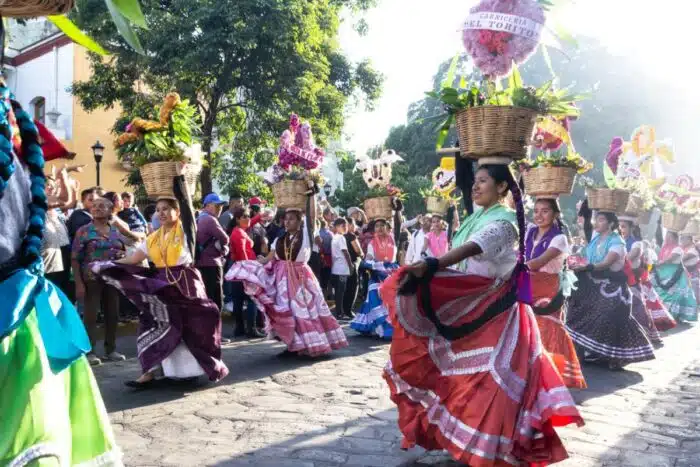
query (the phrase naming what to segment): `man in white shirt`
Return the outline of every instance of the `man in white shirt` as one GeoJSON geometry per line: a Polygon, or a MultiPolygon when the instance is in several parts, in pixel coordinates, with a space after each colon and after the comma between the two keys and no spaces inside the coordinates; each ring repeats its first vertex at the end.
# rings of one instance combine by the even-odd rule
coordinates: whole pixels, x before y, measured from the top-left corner
{"type": "Polygon", "coordinates": [[[419,216],[420,220],[421,228],[412,234],[409,240],[409,244],[405,259],[405,264],[411,264],[420,261],[422,258],[421,253],[425,243],[425,236],[431,231],[431,216],[419,216]]]}
{"type": "Polygon", "coordinates": [[[351,258],[349,254],[347,242],[345,238],[345,234],[347,230],[347,221],[343,218],[338,218],[333,223],[335,228],[332,239],[331,246],[332,265],[331,270],[331,278],[334,287],[335,309],[337,318],[341,318],[346,316],[352,317],[351,310],[344,310],[344,297],[348,279],[351,275],[351,271],[353,267],[351,258]]]}

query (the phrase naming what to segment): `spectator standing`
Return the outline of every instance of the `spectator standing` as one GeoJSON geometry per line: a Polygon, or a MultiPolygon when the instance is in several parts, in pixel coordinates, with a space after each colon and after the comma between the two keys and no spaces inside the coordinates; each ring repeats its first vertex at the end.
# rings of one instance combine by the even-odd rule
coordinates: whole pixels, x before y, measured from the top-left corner
{"type": "Polygon", "coordinates": [[[331,243],[332,261],[332,280],[334,291],[336,318],[348,317],[352,318],[351,310],[345,310],[345,293],[347,286],[348,280],[353,269],[353,265],[345,236],[347,229],[347,221],[343,218],[339,218],[334,221],[334,232],[331,243]]]}
{"type": "Polygon", "coordinates": [[[223,309],[223,270],[226,257],[229,251],[229,239],[225,231],[218,221],[222,208],[225,203],[216,193],[210,193],[202,200],[203,208],[197,221],[196,252],[196,266],[200,270],[208,297],[216,304],[220,311],[223,309]]]}
{"type": "MultiPolygon", "coordinates": [[[[242,281],[232,281],[232,308],[235,319],[235,326],[234,337],[238,337],[243,336],[247,333],[250,337],[258,337],[255,327],[256,315],[257,310],[254,303],[246,296],[242,281]],[[247,298],[248,304],[244,317],[244,305],[247,298]]],[[[230,255],[232,262],[254,260],[256,260],[256,256],[253,250],[253,241],[246,232],[250,225],[251,220],[249,210],[242,208],[238,208],[234,213],[232,221],[233,229],[230,236],[230,255]]]]}
{"type": "Polygon", "coordinates": [[[228,209],[221,214],[219,218],[219,222],[223,229],[228,233],[232,230],[234,226],[230,225],[233,218],[233,213],[238,209],[244,207],[244,201],[241,195],[235,194],[230,197],[228,209]]]}
{"type": "Polygon", "coordinates": [[[409,265],[419,261],[422,259],[422,253],[426,240],[426,236],[431,231],[432,223],[432,219],[428,216],[420,216],[420,228],[411,234],[409,241],[408,249],[404,260],[405,264],[409,265]]]}
{"type": "MultiPolygon", "coordinates": [[[[251,225],[248,230],[249,235],[253,241],[253,249],[257,257],[258,256],[266,256],[268,252],[267,233],[263,224],[264,218],[261,205],[259,204],[252,204],[250,207],[250,213],[252,217],[251,225]]],[[[253,198],[256,202],[260,202],[259,198],[253,198]]]]}
{"type": "Polygon", "coordinates": [[[148,223],[143,215],[134,203],[134,199],[132,194],[128,192],[124,192],[121,194],[122,208],[117,214],[118,217],[128,225],[130,231],[144,234],[148,234],[148,223]]]}
{"type": "Polygon", "coordinates": [[[125,360],[124,356],[116,352],[116,332],[119,309],[119,292],[111,286],[97,279],[89,267],[90,263],[97,261],[110,261],[122,258],[125,254],[125,246],[121,232],[110,220],[112,209],[112,203],[106,199],[100,198],[91,200],[91,222],[79,228],[74,238],[72,252],[72,263],[76,285],[76,296],[79,302],[83,304],[85,327],[93,349],[87,356],[90,365],[99,365],[102,361],[93,353],[96,341],[97,319],[98,310],[102,309],[105,323],[105,338],[104,342],[106,358],[110,360],[125,360]]]}
{"type": "Polygon", "coordinates": [[[356,235],[357,231],[357,221],[350,217],[346,218],[347,224],[347,231],[345,237],[351,261],[351,266],[350,275],[348,279],[344,297],[343,311],[349,316],[353,316],[353,309],[357,296],[359,285],[359,275],[358,271],[359,265],[359,261],[364,255],[358,239],[356,235]]]}
{"type": "Polygon", "coordinates": [[[326,296],[327,298],[331,275],[332,261],[332,254],[331,247],[333,238],[333,234],[329,228],[328,222],[324,216],[323,221],[319,230],[320,245],[320,256],[321,260],[320,271],[320,282],[321,288],[326,296]]]}
{"type": "Polygon", "coordinates": [[[93,187],[92,188],[88,188],[82,191],[80,198],[82,207],[74,210],[71,214],[66,224],[68,231],[69,238],[72,244],[78,230],[92,221],[92,216],[90,213],[93,206],[93,203],[96,197],[97,188],[93,187]]]}

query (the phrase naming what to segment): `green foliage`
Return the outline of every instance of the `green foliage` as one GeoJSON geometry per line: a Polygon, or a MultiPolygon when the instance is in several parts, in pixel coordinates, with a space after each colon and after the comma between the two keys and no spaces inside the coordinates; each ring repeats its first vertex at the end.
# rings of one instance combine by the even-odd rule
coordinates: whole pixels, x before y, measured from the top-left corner
{"type": "Polygon", "coordinates": [[[113,54],[108,63],[96,56],[90,57],[93,74],[89,81],[74,83],[73,91],[87,111],[118,104],[129,114],[152,94],[162,95],[174,88],[198,107],[203,150],[208,163],[202,173],[202,192],[211,191],[211,174],[232,190],[253,191],[250,185],[232,185],[231,179],[243,184],[255,177],[252,162],[259,163],[257,154],[266,149],[275,149],[280,134],[287,126],[289,114],[295,112],[311,123],[318,144],[322,145],[341,133],[348,103],[362,101],[370,109],[379,97],[383,79],[368,62],[350,63],[339,48],[338,35],[341,15],[346,8],[352,13],[361,13],[374,6],[375,0],[198,0],[142,0],[141,4],[148,28],[137,32],[146,55],[136,53],[110,20],[102,0],[78,0],[73,15],[75,22],[113,54]],[[237,166],[242,161],[248,165],[237,166]]]}

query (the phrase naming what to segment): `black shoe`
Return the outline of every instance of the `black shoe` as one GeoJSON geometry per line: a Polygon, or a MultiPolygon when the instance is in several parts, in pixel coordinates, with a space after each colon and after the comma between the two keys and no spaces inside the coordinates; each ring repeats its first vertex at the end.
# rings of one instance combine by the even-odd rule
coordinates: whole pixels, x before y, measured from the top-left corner
{"type": "Polygon", "coordinates": [[[126,381],[124,384],[128,387],[139,390],[144,390],[151,389],[157,387],[161,382],[155,378],[148,381],[142,382],[136,381],[138,380],[126,381]]]}

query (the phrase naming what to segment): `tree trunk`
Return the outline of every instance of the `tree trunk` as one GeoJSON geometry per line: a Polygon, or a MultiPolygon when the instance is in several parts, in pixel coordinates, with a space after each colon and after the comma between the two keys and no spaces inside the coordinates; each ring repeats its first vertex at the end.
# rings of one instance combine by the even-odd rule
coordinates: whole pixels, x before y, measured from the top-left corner
{"type": "Polygon", "coordinates": [[[219,105],[220,95],[213,96],[208,111],[205,115],[202,127],[202,148],[206,164],[202,169],[201,178],[201,192],[202,198],[213,191],[212,175],[211,171],[212,161],[211,153],[212,149],[212,137],[219,105]]]}

